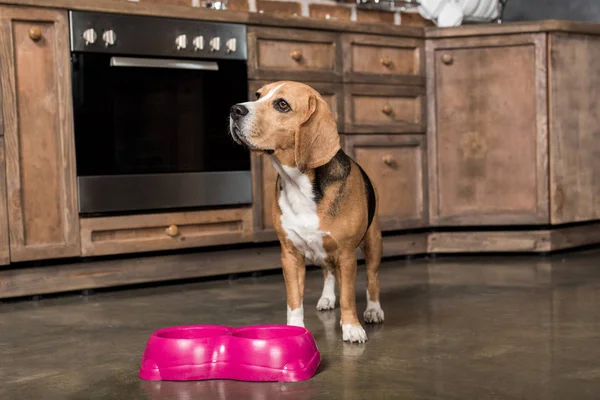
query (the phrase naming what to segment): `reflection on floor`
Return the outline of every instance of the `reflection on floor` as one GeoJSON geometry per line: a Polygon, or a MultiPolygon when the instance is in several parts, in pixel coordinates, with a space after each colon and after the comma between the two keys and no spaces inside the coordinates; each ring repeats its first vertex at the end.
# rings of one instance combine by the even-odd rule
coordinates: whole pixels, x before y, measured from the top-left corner
{"type": "MultiPolygon", "coordinates": [[[[38,301],[0,304],[0,399],[176,399],[396,399],[596,399],[600,390],[600,251],[546,257],[522,257],[401,261],[386,261],[381,270],[382,304],[387,317],[384,325],[367,329],[370,340],[366,345],[342,344],[338,310],[318,314],[315,308],[321,288],[321,271],[308,272],[305,304],[306,324],[315,336],[324,360],[319,373],[311,380],[297,384],[253,383],[227,381],[143,383],[137,376],[141,354],[148,336],[153,330],[167,326],[187,324],[221,324],[235,326],[285,322],[284,283],[279,275],[103,293],[87,297],[69,296],[38,301]]],[[[361,266],[357,288],[359,311],[365,308],[364,290],[365,274],[361,266]]]]}

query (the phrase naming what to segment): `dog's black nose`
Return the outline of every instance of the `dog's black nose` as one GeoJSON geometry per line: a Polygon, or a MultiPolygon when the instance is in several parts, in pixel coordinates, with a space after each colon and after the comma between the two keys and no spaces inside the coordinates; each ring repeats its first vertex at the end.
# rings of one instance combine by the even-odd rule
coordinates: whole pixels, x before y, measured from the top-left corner
{"type": "Polygon", "coordinates": [[[230,111],[231,117],[234,119],[238,119],[248,114],[249,110],[243,105],[237,104],[233,106],[232,107],[230,111]]]}

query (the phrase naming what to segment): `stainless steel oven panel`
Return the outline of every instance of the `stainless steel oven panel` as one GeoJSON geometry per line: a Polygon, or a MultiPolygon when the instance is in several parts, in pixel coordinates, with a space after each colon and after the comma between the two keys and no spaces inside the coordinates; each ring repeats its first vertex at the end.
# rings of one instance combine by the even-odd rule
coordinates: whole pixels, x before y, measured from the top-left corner
{"type": "Polygon", "coordinates": [[[252,194],[251,175],[250,171],[230,171],[226,172],[156,174],[136,175],[92,176],[78,176],[79,198],[79,212],[83,214],[119,212],[134,212],[148,210],[175,209],[214,206],[243,205],[252,203],[252,194]]]}
{"type": "Polygon", "coordinates": [[[71,52],[94,52],[98,53],[160,57],[208,59],[247,60],[246,26],[241,24],[218,23],[180,19],[71,11],[70,20],[71,52]]]}

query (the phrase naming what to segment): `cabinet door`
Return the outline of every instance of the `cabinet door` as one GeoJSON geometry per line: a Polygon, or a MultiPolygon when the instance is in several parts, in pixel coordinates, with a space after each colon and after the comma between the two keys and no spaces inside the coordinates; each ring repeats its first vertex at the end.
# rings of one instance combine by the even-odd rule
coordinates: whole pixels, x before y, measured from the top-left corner
{"type": "Polygon", "coordinates": [[[71,88],[68,18],[66,12],[34,8],[0,7],[0,76],[2,87],[2,106],[4,122],[11,260],[18,261],[76,256],[80,254],[78,223],[71,88]]]}
{"type": "Polygon", "coordinates": [[[428,67],[428,108],[430,120],[428,124],[430,187],[430,214],[432,224],[441,226],[466,225],[547,224],[549,220],[548,211],[547,133],[546,38],[544,34],[476,38],[450,39],[433,41],[427,45],[428,67]]]}
{"type": "Polygon", "coordinates": [[[5,161],[4,144],[4,139],[0,134],[0,265],[4,265],[8,264],[10,260],[9,245],[9,238],[8,221],[6,201],[5,161]]]}
{"type": "Polygon", "coordinates": [[[426,202],[426,165],[425,138],[421,135],[400,136],[392,135],[346,135],[345,140],[345,148],[347,153],[363,168],[370,178],[378,193],[378,214],[380,221],[381,229],[385,231],[425,227],[427,223],[426,202]]]}

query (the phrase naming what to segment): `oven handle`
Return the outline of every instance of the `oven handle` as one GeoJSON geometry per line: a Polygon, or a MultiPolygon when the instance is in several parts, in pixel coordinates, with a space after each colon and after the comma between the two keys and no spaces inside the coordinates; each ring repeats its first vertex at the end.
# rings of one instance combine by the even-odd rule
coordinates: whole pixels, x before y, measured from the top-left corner
{"type": "Polygon", "coordinates": [[[211,61],[199,61],[175,59],[163,59],[145,58],[123,57],[111,57],[110,62],[110,67],[130,67],[153,68],[183,69],[190,70],[198,70],[219,71],[218,63],[211,61]]]}

